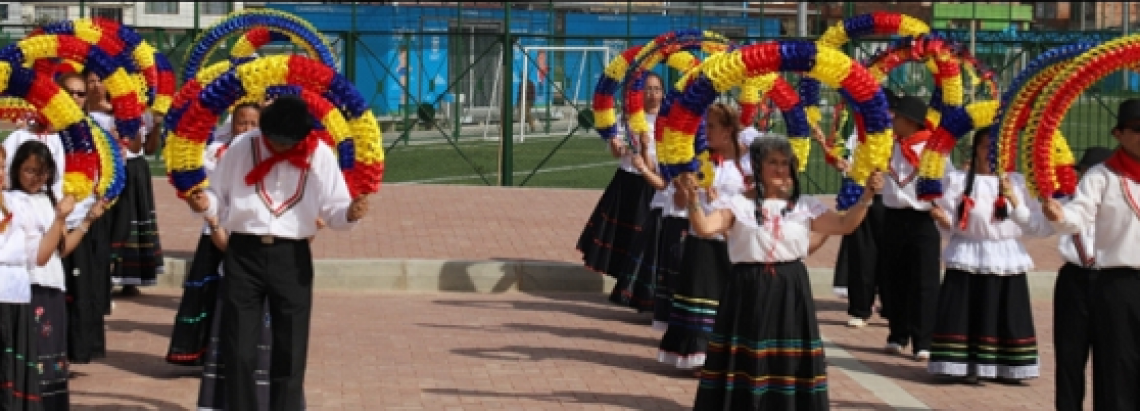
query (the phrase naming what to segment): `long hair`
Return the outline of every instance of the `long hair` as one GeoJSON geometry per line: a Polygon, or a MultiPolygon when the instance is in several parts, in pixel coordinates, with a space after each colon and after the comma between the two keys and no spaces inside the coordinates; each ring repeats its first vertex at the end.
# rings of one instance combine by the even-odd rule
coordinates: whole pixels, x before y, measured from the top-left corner
{"type": "MultiPolygon", "coordinates": [[[[972,193],[978,169],[982,161],[988,161],[987,158],[979,157],[978,152],[982,145],[982,141],[991,138],[991,134],[993,130],[991,126],[987,126],[976,130],[974,134],[970,154],[971,158],[969,170],[967,172],[965,187],[957,211],[957,221],[963,224],[969,220],[969,213],[973,203],[972,198],[972,193]]],[[[994,210],[994,218],[997,220],[1003,220],[1008,217],[1009,213],[1008,208],[1003,200],[1003,195],[999,191],[998,199],[995,203],[994,210]]]]}
{"type": "MultiPolygon", "coordinates": [[[[8,226],[9,226],[11,213],[10,212],[6,205],[3,194],[3,190],[0,190],[0,232],[6,231],[8,226]]],[[[6,150],[0,145],[0,159],[5,158],[7,154],[6,150]]],[[[11,175],[6,178],[11,178],[11,175]]]]}
{"type": "Polygon", "coordinates": [[[792,180],[792,194],[787,200],[787,205],[783,213],[785,214],[794,208],[800,196],[800,189],[797,171],[799,160],[795,156],[789,141],[785,138],[777,136],[766,135],[755,139],[749,148],[753,172],[756,182],[756,196],[755,200],[756,208],[755,214],[758,224],[762,225],[764,220],[762,204],[766,194],[763,182],[763,163],[771,154],[778,153],[786,155],[789,159],[789,174],[792,180]]]}
{"type": "Polygon", "coordinates": [[[9,170],[13,190],[19,190],[30,194],[33,192],[32,187],[24,187],[20,179],[20,169],[23,164],[33,157],[39,160],[46,170],[48,177],[45,183],[44,191],[54,206],[57,202],[51,187],[55,183],[58,176],[58,170],[50,151],[46,144],[36,140],[28,140],[20,145],[15,154],[9,170]]]}
{"type": "MultiPolygon", "coordinates": [[[[730,130],[730,138],[733,144],[733,152],[732,154],[734,161],[739,161],[742,155],[740,147],[739,138],[742,128],[739,119],[739,114],[736,109],[727,104],[718,102],[712,105],[707,111],[706,116],[707,120],[715,123],[730,130]]],[[[716,153],[725,156],[729,153],[716,153]]],[[[717,151],[710,148],[713,152],[717,151]]]]}

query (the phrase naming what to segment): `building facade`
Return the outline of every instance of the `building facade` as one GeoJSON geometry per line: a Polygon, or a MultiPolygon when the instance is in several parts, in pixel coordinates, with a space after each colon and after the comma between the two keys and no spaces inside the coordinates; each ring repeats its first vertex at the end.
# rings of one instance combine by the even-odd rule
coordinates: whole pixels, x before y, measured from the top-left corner
{"type": "MultiPolygon", "coordinates": [[[[84,17],[99,17],[111,19],[130,26],[144,28],[158,28],[178,30],[209,26],[227,14],[247,7],[247,2],[134,2],[88,1],[80,2],[41,1],[37,2],[24,2],[2,3],[7,5],[9,15],[15,18],[3,21],[5,25],[19,25],[32,26],[50,21],[66,20],[84,17]]],[[[263,5],[263,1],[256,4],[263,5]]]]}

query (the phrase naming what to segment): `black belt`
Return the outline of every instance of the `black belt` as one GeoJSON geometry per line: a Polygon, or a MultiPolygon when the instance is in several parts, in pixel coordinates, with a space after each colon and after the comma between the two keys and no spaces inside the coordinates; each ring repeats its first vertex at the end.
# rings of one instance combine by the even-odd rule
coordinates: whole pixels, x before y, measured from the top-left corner
{"type": "Polygon", "coordinates": [[[270,245],[277,243],[288,243],[306,241],[302,239],[296,239],[281,237],[270,235],[258,235],[242,233],[232,233],[231,236],[240,238],[241,237],[255,238],[259,240],[261,244],[270,245]]]}

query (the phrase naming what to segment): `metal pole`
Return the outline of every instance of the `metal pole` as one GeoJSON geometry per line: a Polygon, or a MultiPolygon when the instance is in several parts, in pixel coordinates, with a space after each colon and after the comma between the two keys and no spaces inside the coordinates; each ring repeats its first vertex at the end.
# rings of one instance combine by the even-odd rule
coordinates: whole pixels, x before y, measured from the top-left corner
{"type": "Polygon", "coordinates": [[[342,61],[344,68],[345,75],[350,82],[355,82],[356,78],[356,69],[355,64],[356,58],[355,54],[356,52],[355,48],[357,39],[357,15],[356,2],[351,2],[351,27],[345,48],[345,57],[342,61]]]}
{"type": "Polygon", "coordinates": [[[79,3],[79,17],[84,19],[85,15],[85,1],[81,0],[79,3]]]}
{"type": "Polygon", "coordinates": [[[502,69],[501,74],[503,78],[501,109],[500,121],[502,133],[500,140],[500,167],[499,178],[501,186],[513,186],[513,169],[513,107],[512,100],[514,95],[513,86],[513,66],[512,68],[514,49],[513,40],[511,34],[511,14],[512,2],[504,2],[504,24],[502,38],[502,69]]]}
{"type": "Polygon", "coordinates": [[[797,3],[797,37],[804,38],[808,37],[807,16],[807,9],[808,3],[802,1],[797,3]]]}
{"type": "Polygon", "coordinates": [[[194,0],[193,5],[193,30],[196,37],[199,32],[200,27],[200,23],[199,2],[194,0]]]}
{"type": "MultiPolygon", "coordinates": [[[[462,114],[462,99],[460,98],[463,94],[459,92],[461,87],[456,87],[454,92],[452,92],[453,100],[452,106],[453,130],[453,136],[457,143],[461,135],[461,121],[460,117],[462,114]]],[[[456,25],[456,32],[461,34],[463,29],[462,20],[462,12],[461,8],[457,14],[456,25]]],[[[463,56],[465,45],[463,41],[456,42],[460,51],[456,57],[463,56]]],[[[455,78],[453,82],[459,82],[460,78],[455,78]]],[[[455,36],[448,39],[450,44],[450,42],[455,36]]],[[[474,84],[468,80],[468,84],[474,84]]],[[[462,36],[458,37],[462,41],[462,36]]],[[[474,36],[471,37],[473,41],[474,36]]]]}

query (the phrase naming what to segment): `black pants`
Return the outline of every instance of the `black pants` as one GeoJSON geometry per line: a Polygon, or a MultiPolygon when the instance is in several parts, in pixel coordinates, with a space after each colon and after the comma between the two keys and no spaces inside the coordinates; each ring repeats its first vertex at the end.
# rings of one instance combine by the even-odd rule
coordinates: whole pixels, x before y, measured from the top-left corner
{"type": "Polygon", "coordinates": [[[886,218],[884,244],[879,250],[880,266],[887,279],[884,303],[890,331],[887,341],[905,346],[910,342],[914,353],[930,349],[936,317],[939,291],[941,240],[936,224],[928,212],[911,209],[886,209],[886,218]]]}
{"type": "Polygon", "coordinates": [[[313,267],[310,247],[308,240],[286,240],[278,238],[271,244],[265,244],[260,236],[235,233],[230,236],[228,248],[223,262],[227,286],[223,292],[223,317],[222,356],[226,364],[225,375],[226,396],[232,409],[258,410],[255,377],[258,355],[257,345],[262,328],[264,300],[268,298],[270,314],[273,319],[270,379],[270,409],[288,411],[301,410],[311,314],[313,267]]]}
{"type": "Polygon", "coordinates": [[[1140,307],[1140,269],[1127,268],[1100,269],[1092,285],[1091,312],[1097,314],[1092,316],[1093,372],[1093,404],[1095,410],[1140,410],[1140,354],[1140,307]]]}
{"type": "Polygon", "coordinates": [[[867,319],[871,317],[876,291],[880,289],[879,282],[884,280],[882,275],[878,275],[879,267],[879,250],[883,242],[886,209],[882,202],[881,195],[876,195],[872,204],[863,221],[855,231],[844,237],[844,244],[847,248],[847,258],[848,314],[855,318],[867,319]]]}
{"type": "Polygon", "coordinates": [[[1054,316],[1053,321],[1053,339],[1055,351],[1056,377],[1055,383],[1056,399],[1056,410],[1061,411],[1079,411],[1083,409],[1086,381],[1085,377],[1087,364],[1092,343],[1091,322],[1093,318],[1090,314],[1092,300],[1091,285],[1095,280],[1098,271],[1067,263],[1060,269],[1056,281],[1053,299],[1054,316]]]}

